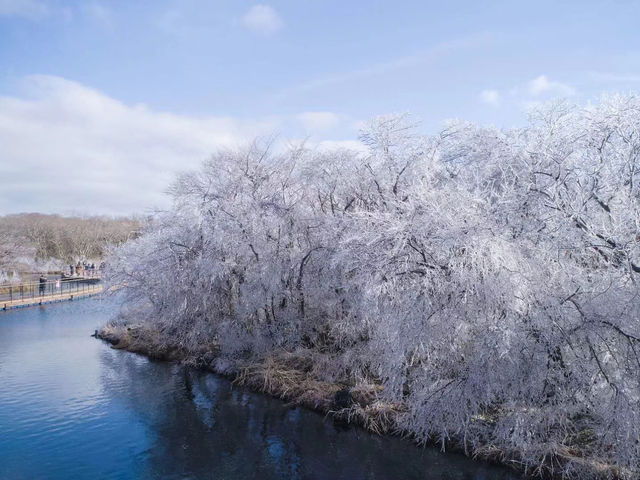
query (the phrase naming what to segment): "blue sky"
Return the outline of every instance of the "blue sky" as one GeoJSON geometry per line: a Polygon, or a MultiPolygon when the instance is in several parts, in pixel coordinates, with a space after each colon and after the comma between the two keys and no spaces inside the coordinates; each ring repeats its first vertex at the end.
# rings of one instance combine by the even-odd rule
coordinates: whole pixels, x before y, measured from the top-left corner
{"type": "Polygon", "coordinates": [[[194,167],[217,147],[233,145],[257,135],[276,133],[287,139],[308,138],[315,143],[354,145],[361,123],[378,114],[409,111],[421,120],[424,132],[436,132],[444,120],[457,118],[504,127],[523,125],[527,107],[555,98],[567,98],[580,103],[596,100],[603,92],[636,92],[640,84],[640,37],[637,26],[640,3],[632,1],[472,2],[295,0],[261,3],[240,1],[0,0],[0,145],[0,175],[11,183],[0,195],[0,214],[29,210],[69,213],[129,213],[163,205],[162,189],[177,170],[194,167]],[[143,193],[134,179],[147,178],[148,184],[143,193]],[[106,199],[119,191],[117,202],[106,199]]]}

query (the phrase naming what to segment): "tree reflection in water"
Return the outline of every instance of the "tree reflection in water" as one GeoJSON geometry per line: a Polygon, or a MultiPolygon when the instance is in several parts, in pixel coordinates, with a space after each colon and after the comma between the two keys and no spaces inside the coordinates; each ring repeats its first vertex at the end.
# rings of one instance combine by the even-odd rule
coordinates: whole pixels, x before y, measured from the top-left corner
{"type": "Polygon", "coordinates": [[[105,349],[101,355],[104,387],[110,395],[132,409],[150,433],[149,447],[140,457],[138,475],[143,478],[304,479],[394,479],[427,478],[436,480],[489,479],[509,479],[518,477],[502,468],[477,463],[457,454],[444,454],[432,448],[419,449],[400,439],[375,436],[356,428],[343,428],[314,412],[288,406],[282,401],[232,386],[229,381],[209,373],[174,364],[154,362],[130,353],[105,349]]]}

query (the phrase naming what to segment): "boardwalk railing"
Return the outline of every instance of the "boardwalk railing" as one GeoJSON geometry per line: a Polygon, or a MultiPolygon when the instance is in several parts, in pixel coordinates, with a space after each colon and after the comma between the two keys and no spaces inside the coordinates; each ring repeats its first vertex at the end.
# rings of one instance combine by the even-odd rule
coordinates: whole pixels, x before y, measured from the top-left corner
{"type": "Polygon", "coordinates": [[[101,278],[97,277],[88,278],[59,279],[42,282],[37,281],[18,284],[4,284],[0,285],[0,308],[14,305],[23,306],[51,301],[57,299],[64,299],[96,293],[102,291],[102,285],[99,284],[101,278]]]}

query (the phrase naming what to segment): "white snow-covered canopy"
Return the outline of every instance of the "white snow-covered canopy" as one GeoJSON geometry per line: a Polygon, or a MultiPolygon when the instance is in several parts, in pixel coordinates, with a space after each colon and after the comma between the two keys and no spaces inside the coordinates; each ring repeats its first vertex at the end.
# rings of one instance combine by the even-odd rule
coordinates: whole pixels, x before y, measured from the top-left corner
{"type": "MultiPolygon", "coordinates": [[[[148,319],[189,347],[217,341],[228,358],[260,357],[276,349],[312,348],[329,355],[331,367],[322,374],[364,377],[383,383],[385,396],[408,407],[403,426],[421,438],[464,438],[465,447],[473,450],[492,445],[534,467],[572,451],[634,471],[640,460],[640,301],[640,97],[606,97],[599,105],[581,108],[558,103],[540,111],[526,128],[504,131],[462,123],[451,124],[437,136],[419,136],[404,116],[376,118],[362,136],[369,152],[316,152],[299,149],[274,154],[255,143],[243,150],[218,153],[198,171],[178,178],[171,190],[175,207],[154,219],[143,236],[113,253],[111,282],[125,285],[129,299],[146,306],[148,319]]],[[[566,474],[581,475],[575,464],[565,464],[566,474]]]]}

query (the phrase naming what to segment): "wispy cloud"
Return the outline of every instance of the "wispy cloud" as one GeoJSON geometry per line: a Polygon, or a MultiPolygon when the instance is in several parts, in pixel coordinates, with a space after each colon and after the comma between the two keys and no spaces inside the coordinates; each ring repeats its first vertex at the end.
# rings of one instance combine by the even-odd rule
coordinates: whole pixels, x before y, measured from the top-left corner
{"type": "Polygon", "coordinates": [[[163,33],[171,35],[183,35],[188,29],[185,25],[185,19],[183,13],[176,9],[170,9],[162,12],[155,18],[155,24],[163,33]]]}
{"type": "Polygon", "coordinates": [[[487,32],[459,39],[441,43],[427,49],[408,55],[400,56],[393,59],[350,71],[334,73],[307,81],[285,90],[276,95],[278,98],[285,97],[290,94],[312,91],[316,89],[349,82],[365,78],[381,75],[395,71],[432,63],[456,51],[482,47],[488,45],[494,38],[487,32]]]}
{"type": "Polygon", "coordinates": [[[593,71],[589,75],[593,81],[607,83],[640,83],[640,73],[625,73],[603,72],[597,72],[593,71]]]}
{"type": "Polygon", "coordinates": [[[284,23],[283,21],[275,9],[268,5],[263,5],[259,4],[251,7],[242,18],[242,23],[246,28],[255,33],[266,36],[272,35],[282,28],[284,23]]]}
{"type": "Polygon", "coordinates": [[[104,27],[109,29],[113,28],[114,24],[113,15],[112,11],[105,5],[102,3],[94,2],[86,2],[82,7],[84,11],[88,16],[96,21],[104,27]]]}
{"type": "Polygon", "coordinates": [[[50,12],[49,8],[45,2],[41,0],[0,0],[0,16],[9,16],[22,17],[34,20],[41,18],[49,14],[50,12]]]}

